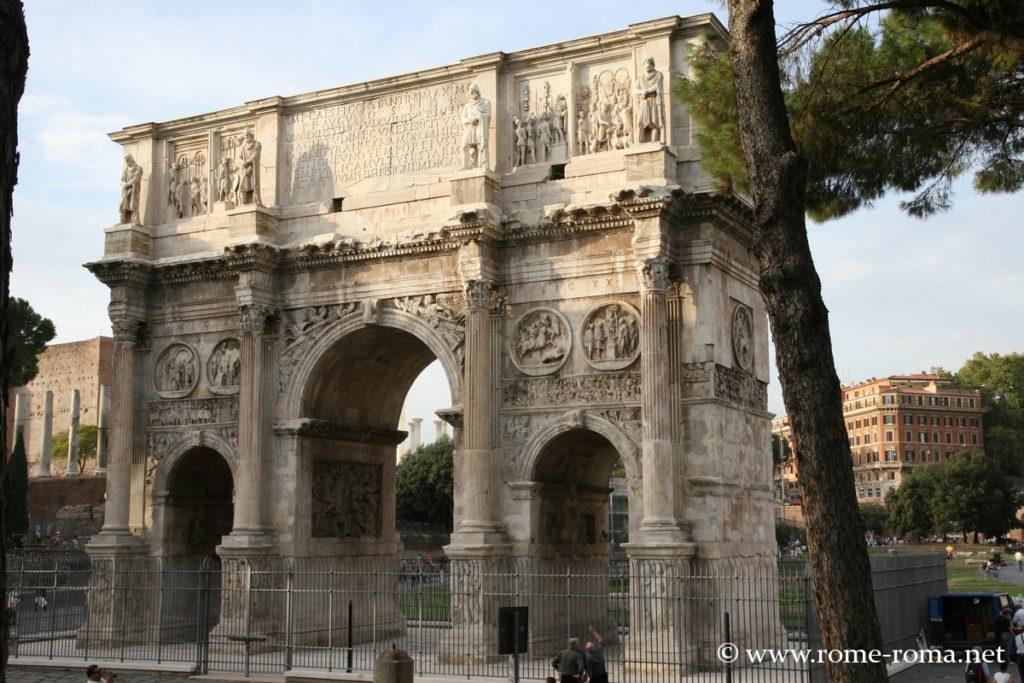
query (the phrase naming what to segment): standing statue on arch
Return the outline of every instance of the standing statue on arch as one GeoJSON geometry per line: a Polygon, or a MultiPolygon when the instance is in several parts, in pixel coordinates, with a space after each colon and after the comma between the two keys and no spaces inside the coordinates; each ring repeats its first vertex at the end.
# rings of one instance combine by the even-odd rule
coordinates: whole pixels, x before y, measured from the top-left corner
{"type": "Polygon", "coordinates": [[[636,116],[638,131],[637,139],[638,143],[651,142],[663,142],[664,116],[664,99],[663,74],[655,69],[655,62],[653,57],[648,57],[645,61],[645,73],[638,78],[635,91],[638,101],[636,116]]]}
{"type": "Polygon", "coordinates": [[[139,199],[143,170],[141,166],[136,163],[132,154],[126,154],[124,158],[125,164],[121,179],[122,196],[119,208],[120,214],[120,223],[125,224],[141,225],[139,210],[139,199]]]}
{"type": "Polygon", "coordinates": [[[471,83],[469,87],[469,100],[463,108],[460,118],[464,128],[462,140],[463,160],[463,169],[488,168],[489,159],[488,152],[488,133],[491,114],[491,105],[490,101],[481,97],[479,86],[475,83],[471,83]]]}

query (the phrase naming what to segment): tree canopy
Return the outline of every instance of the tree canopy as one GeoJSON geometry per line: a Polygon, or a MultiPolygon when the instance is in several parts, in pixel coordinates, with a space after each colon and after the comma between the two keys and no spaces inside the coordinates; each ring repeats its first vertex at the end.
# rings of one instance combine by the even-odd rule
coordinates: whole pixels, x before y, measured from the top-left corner
{"type": "Polygon", "coordinates": [[[960,388],[980,390],[984,405],[987,409],[984,420],[985,450],[1003,469],[1007,474],[1018,476],[1024,475],[1024,354],[1014,353],[1003,355],[997,353],[987,354],[977,351],[954,375],[954,384],[960,388]]]}
{"type": "MultiPolygon", "coordinates": [[[[820,221],[843,216],[892,192],[914,192],[913,198],[901,204],[910,215],[922,217],[951,206],[951,182],[973,169],[975,188],[982,192],[1017,192],[1024,184],[1024,6],[1017,0],[919,0],[861,1],[836,2],[836,10],[790,31],[780,40],[782,81],[791,131],[799,153],[806,161],[806,207],[809,216],[820,221]]],[[[748,192],[748,174],[739,137],[732,65],[723,46],[710,39],[691,59],[693,78],[676,82],[675,93],[687,103],[701,130],[698,136],[704,166],[719,191],[748,192]]]]}
{"type": "MultiPolygon", "coordinates": [[[[87,460],[93,459],[97,456],[98,433],[98,426],[85,424],[79,426],[79,447],[78,460],[79,472],[83,472],[87,460]]],[[[67,459],[70,435],[68,431],[53,435],[51,443],[51,459],[55,462],[63,462],[67,459]]]]}
{"type": "Polygon", "coordinates": [[[950,460],[920,466],[900,488],[890,493],[886,500],[890,523],[899,533],[925,536],[932,532],[946,533],[959,532],[965,536],[971,532],[979,532],[991,537],[1001,537],[1017,524],[1015,513],[1020,503],[1014,487],[991,457],[977,451],[961,451],[950,460]]]}
{"type": "Polygon", "coordinates": [[[396,474],[396,518],[400,521],[415,521],[444,525],[449,532],[452,528],[454,500],[454,445],[449,437],[444,436],[433,443],[425,445],[405,455],[398,464],[396,474]]]}
{"type": "Polygon", "coordinates": [[[9,387],[25,386],[34,379],[38,371],[38,356],[49,342],[55,337],[56,331],[53,322],[38,314],[25,299],[13,297],[8,301],[7,318],[9,334],[8,349],[10,356],[9,387]]]}

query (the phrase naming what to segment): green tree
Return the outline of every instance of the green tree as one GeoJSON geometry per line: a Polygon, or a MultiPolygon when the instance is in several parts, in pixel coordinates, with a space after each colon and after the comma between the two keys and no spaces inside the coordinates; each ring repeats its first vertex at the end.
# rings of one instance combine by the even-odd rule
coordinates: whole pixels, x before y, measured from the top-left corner
{"type": "Polygon", "coordinates": [[[783,437],[777,434],[772,434],[772,445],[773,463],[777,469],[782,469],[789,465],[792,458],[792,451],[789,445],[789,441],[783,437]]]}
{"type": "Polygon", "coordinates": [[[859,507],[859,513],[865,530],[879,536],[885,532],[888,522],[888,514],[885,507],[879,504],[869,503],[861,503],[859,507]]]}
{"type": "Polygon", "coordinates": [[[38,356],[55,336],[56,332],[52,321],[39,315],[25,299],[13,297],[9,300],[7,314],[8,329],[11,336],[8,344],[11,362],[9,379],[10,385],[15,387],[27,385],[38,374],[38,356]]]}
{"type": "Polygon", "coordinates": [[[413,521],[443,524],[448,531],[452,531],[454,500],[453,496],[454,486],[454,445],[449,437],[443,436],[438,440],[405,455],[398,464],[396,474],[396,519],[403,521],[413,521]]]}
{"type": "MultiPolygon", "coordinates": [[[[98,432],[98,426],[85,424],[79,426],[79,445],[78,462],[79,472],[84,471],[86,462],[95,458],[97,454],[98,432]]],[[[69,446],[70,433],[66,431],[53,435],[51,442],[51,459],[55,462],[62,462],[66,460],[69,446]]]]}
{"type": "MultiPolygon", "coordinates": [[[[807,212],[818,221],[838,217],[867,205],[891,191],[918,193],[902,207],[912,215],[922,217],[950,206],[952,180],[974,169],[974,187],[983,192],[1017,192],[1024,184],[1024,131],[1019,124],[1024,104],[1019,96],[1024,58],[1024,5],[1016,0],[843,0],[817,20],[800,25],[782,37],[782,81],[789,125],[798,153],[807,161],[805,179],[807,212]],[[882,17],[877,21],[864,21],[875,12],[882,17]]],[[[696,78],[676,84],[677,92],[689,105],[699,124],[703,163],[719,189],[747,192],[749,179],[739,135],[731,62],[716,41],[708,41],[691,62],[696,78]]]]}
{"type": "Polygon", "coordinates": [[[910,535],[917,538],[921,538],[930,535],[936,528],[935,518],[932,511],[932,502],[935,496],[938,483],[945,463],[932,463],[917,467],[910,476],[904,479],[899,488],[890,492],[886,498],[887,523],[896,533],[902,536],[910,535]]]}
{"type": "Polygon", "coordinates": [[[933,518],[938,529],[960,531],[965,541],[969,532],[974,532],[976,541],[979,532],[991,537],[1002,537],[1017,524],[1015,513],[1019,506],[1018,496],[1010,480],[1005,476],[996,462],[985,454],[975,451],[960,451],[947,463],[941,463],[939,483],[933,494],[932,505],[933,518]]]}
{"type": "Polygon", "coordinates": [[[4,506],[3,510],[6,522],[5,531],[12,545],[19,546],[29,528],[28,505],[28,468],[22,432],[19,430],[15,437],[15,442],[4,479],[4,506]]]}
{"type": "MultiPolygon", "coordinates": [[[[0,3],[0,58],[0,405],[5,416],[9,400],[11,361],[11,335],[8,325],[9,278],[12,264],[11,243],[11,217],[13,212],[12,195],[16,184],[19,158],[17,150],[18,135],[17,122],[17,109],[24,90],[28,66],[29,45],[23,7],[20,0],[6,0],[0,3]]],[[[7,595],[6,538],[6,514],[0,517],[0,594],[7,595]]],[[[1,619],[0,624],[0,683],[6,681],[8,654],[8,619],[1,619]]],[[[0,421],[0,443],[7,444],[7,431],[6,418],[0,421]]],[[[0,481],[6,477],[7,458],[0,456],[0,481]]]]}
{"type": "Polygon", "coordinates": [[[1007,474],[1018,476],[1024,474],[1024,354],[1014,353],[1003,355],[997,353],[987,354],[978,351],[954,374],[954,383],[960,388],[980,390],[983,402],[987,410],[983,420],[986,452],[997,461],[1007,474]]]}
{"type": "MultiPolygon", "coordinates": [[[[826,309],[807,240],[806,213],[818,218],[843,215],[893,190],[919,192],[904,208],[921,217],[949,205],[949,182],[979,161],[976,185],[984,191],[1013,191],[1020,187],[1022,175],[1019,83],[1023,5],[1009,0],[841,0],[838,10],[796,29],[783,43],[795,54],[781,71],[772,0],[729,0],[728,64],[701,70],[700,58],[692,60],[697,84],[681,89],[702,131],[722,131],[717,149],[710,134],[701,139],[702,156],[720,187],[749,192],[754,208],[753,249],[761,264],[760,287],[768,310],[785,404],[792,423],[808,531],[810,562],[825,648],[873,649],[881,646],[866,550],[848,540],[863,534],[855,497],[826,309]],[[882,10],[891,10],[875,25],[862,19],[882,10]],[[729,142],[730,125],[738,132],[729,142]]],[[[825,668],[830,681],[867,683],[886,680],[884,667],[828,663],[825,668]]]]}

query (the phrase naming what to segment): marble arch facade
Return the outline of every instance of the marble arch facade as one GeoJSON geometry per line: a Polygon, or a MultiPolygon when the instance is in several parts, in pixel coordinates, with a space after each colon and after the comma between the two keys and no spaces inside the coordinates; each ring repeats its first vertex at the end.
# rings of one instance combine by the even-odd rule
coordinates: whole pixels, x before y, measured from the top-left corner
{"type": "Polygon", "coordinates": [[[693,124],[685,108],[669,97],[672,78],[687,71],[687,53],[708,31],[725,33],[712,16],[647,21],[610,34],[528,50],[469,58],[452,66],[292,97],[271,97],[188,119],[128,127],[111,135],[126,153],[120,223],[106,230],[103,257],[86,265],[111,290],[110,314],[115,336],[112,440],[106,524],[88,549],[96,557],[160,554],[161,535],[152,532],[153,472],[188,445],[212,444],[228,460],[235,481],[233,528],[217,548],[224,564],[267,556],[301,557],[328,551],[349,562],[375,561],[395,551],[385,452],[401,438],[391,395],[364,393],[380,404],[360,411],[335,353],[357,353],[353,373],[370,362],[367,347],[377,344],[392,361],[412,354],[407,367],[388,370],[400,385],[421,362],[441,358],[451,386],[453,404],[442,416],[454,426],[457,449],[455,531],[447,554],[456,562],[493,563],[512,557],[543,559],[526,514],[545,487],[533,480],[546,443],[574,430],[599,434],[626,459],[636,515],[627,551],[634,567],[767,561],[774,554],[769,443],[767,321],[757,286],[758,264],[751,253],[750,208],[737,198],[714,195],[700,168],[693,124]]]}

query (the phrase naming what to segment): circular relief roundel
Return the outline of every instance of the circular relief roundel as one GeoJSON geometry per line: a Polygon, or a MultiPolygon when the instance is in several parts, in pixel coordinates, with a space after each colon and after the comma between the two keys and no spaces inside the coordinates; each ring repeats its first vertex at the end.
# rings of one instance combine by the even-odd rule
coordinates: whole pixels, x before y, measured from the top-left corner
{"type": "Polygon", "coordinates": [[[580,329],[584,357],[591,366],[599,370],[617,370],[625,368],[634,363],[639,355],[639,315],[635,308],[629,304],[621,301],[611,301],[600,304],[592,309],[583,320],[580,329]]]}
{"type": "Polygon", "coordinates": [[[510,347],[511,358],[516,367],[525,374],[535,376],[552,374],[561,368],[567,360],[572,343],[572,334],[568,322],[562,314],[553,309],[540,307],[529,310],[517,319],[514,324],[510,347]]]}
{"type": "Polygon", "coordinates": [[[734,309],[732,324],[732,340],[735,363],[741,370],[750,371],[753,363],[753,321],[751,309],[741,304],[734,309]]]}
{"type": "Polygon", "coordinates": [[[199,364],[198,355],[192,347],[183,343],[174,343],[165,348],[157,359],[154,371],[154,381],[157,392],[164,398],[178,398],[186,396],[192,392],[199,379],[199,364]]]}
{"type": "Polygon", "coordinates": [[[239,339],[229,338],[220,341],[214,348],[207,362],[207,378],[211,391],[220,394],[236,394],[239,388],[241,363],[239,339]]]}

